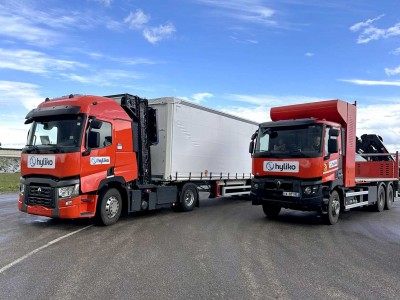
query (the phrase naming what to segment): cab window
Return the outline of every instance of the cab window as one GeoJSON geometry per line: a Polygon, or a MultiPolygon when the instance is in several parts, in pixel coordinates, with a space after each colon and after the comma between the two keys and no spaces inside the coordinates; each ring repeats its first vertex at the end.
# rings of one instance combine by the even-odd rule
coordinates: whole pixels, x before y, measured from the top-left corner
{"type": "Polygon", "coordinates": [[[93,137],[93,136],[99,139],[99,147],[92,147],[95,149],[100,149],[112,145],[112,128],[111,123],[103,121],[102,122],[101,128],[97,129],[98,128],[91,128],[90,131],[89,135],[93,137]]]}

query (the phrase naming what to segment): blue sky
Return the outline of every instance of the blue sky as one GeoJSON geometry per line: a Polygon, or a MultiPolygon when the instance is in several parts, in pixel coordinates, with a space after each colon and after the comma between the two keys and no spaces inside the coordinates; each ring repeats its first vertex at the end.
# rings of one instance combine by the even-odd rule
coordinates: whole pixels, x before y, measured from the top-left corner
{"type": "Polygon", "coordinates": [[[45,98],[66,95],[71,93],[103,95],[127,92],[148,98],[175,96],[260,122],[269,120],[269,108],[273,106],[337,98],[351,102],[358,101],[358,133],[379,133],[392,151],[400,148],[400,1],[343,1],[285,0],[281,1],[243,0],[201,0],[139,1],[99,0],[63,1],[59,0],[33,1],[4,1],[0,2],[0,140],[3,147],[22,147],[25,143],[28,127],[23,124],[25,115],[45,98]]]}

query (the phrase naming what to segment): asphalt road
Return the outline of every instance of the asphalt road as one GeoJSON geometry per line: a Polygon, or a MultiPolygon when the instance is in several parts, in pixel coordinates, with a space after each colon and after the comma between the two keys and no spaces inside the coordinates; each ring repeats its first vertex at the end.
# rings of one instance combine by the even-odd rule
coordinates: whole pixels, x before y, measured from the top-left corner
{"type": "Polygon", "coordinates": [[[115,226],[101,227],[92,225],[91,220],[54,220],[22,213],[17,210],[17,195],[0,195],[0,299],[400,299],[400,203],[396,203],[391,211],[376,213],[360,209],[343,214],[338,224],[331,226],[323,225],[321,219],[314,213],[284,210],[276,221],[266,219],[260,206],[252,206],[250,202],[240,198],[203,199],[200,207],[189,213],[175,213],[168,209],[124,217],[115,226]]]}

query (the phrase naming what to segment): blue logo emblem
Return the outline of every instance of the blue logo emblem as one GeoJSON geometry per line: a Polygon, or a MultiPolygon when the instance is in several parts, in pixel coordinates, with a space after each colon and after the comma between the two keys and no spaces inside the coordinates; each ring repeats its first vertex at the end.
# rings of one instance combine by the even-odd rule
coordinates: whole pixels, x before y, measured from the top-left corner
{"type": "Polygon", "coordinates": [[[31,158],[30,156],[30,165],[33,167],[35,167],[36,163],[36,159],[33,155],[31,158]]]}
{"type": "Polygon", "coordinates": [[[266,163],[266,169],[267,171],[271,171],[274,170],[274,163],[273,162],[270,162],[266,163]]]}

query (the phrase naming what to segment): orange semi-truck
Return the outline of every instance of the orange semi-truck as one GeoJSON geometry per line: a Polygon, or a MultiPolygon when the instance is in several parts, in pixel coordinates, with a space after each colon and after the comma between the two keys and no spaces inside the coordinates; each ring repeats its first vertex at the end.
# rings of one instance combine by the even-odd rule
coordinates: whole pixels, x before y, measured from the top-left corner
{"type": "Polygon", "coordinates": [[[27,213],[55,218],[97,218],[100,224],[109,225],[116,223],[121,214],[167,207],[188,211],[199,205],[199,190],[209,192],[211,197],[248,194],[250,189],[251,171],[251,160],[247,153],[247,140],[257,127],[256,123],[175,98],[161,98],[150,101],[128,94],[121,94],[106,97],[77,95],[46,100],[27,114],[25,124],[31,124],[26,146],[22,149],[21,164],[20,195],[18,204],[19,210],[27,213]]]}
{"type": "MultiPolygon", "coordinates": [[[[391,209],[399,184],[399,168],[398,153],[390,154],[384,149],[383,154],[375,153],[370,154],[364,152],[356,157],[357,148],[356,125],[356,104],[352,104],[339,100],[328,100],[319,102],[291,105],[271,108],[270,115],[272,121],[260,124],[258,130],[253,134],[249,149],[252,156],[252,171],[254,176],[252,180],[251,197],[253,205],[262,205],[264,213],[270,218],[277,217],[282,208],[309,211],[318,211],[327,224],[336,224],[341,211],[346,211],[352,208],[370,205],[380,212],[384,209],[391,209]]],[[[363,149],[373,149],[379,152],[364,135],[364,144],[369,143],[363,149]]]]}

